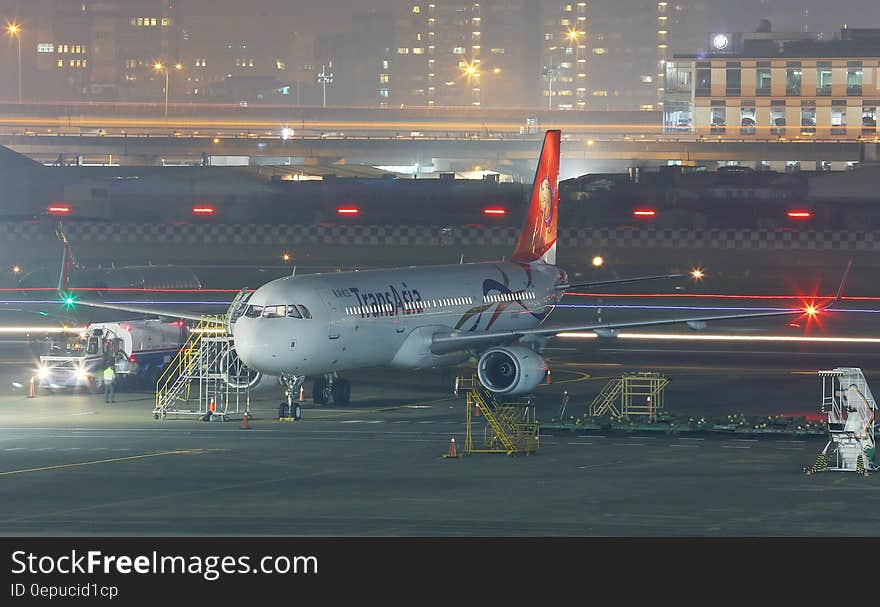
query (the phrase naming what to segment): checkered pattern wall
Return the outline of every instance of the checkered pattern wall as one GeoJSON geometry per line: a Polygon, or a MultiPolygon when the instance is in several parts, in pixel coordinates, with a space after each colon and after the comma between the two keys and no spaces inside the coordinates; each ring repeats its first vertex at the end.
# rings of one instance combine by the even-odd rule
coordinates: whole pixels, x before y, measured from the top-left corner
{"type": "MultiPolygon", "coordinates": [[[[122,224],[77,222],[64,226],[72,242],[168,243],[276,245],[315,244],[414,246],[481,245],[513,246],[518,232],[517,228],[500,227],[366,226],[357,225],[316,226],[201,224],[122,224]]],[[[573,248],[623,248],[769,250],[880,250],[880,232],[737,230],[612,229],[562,228],[559,233],[559,246],[573,248]]],[[[54,238],[53,228],[44,224],[17,222],[0,223],[0,238],[10,241],[54,238]]]]}

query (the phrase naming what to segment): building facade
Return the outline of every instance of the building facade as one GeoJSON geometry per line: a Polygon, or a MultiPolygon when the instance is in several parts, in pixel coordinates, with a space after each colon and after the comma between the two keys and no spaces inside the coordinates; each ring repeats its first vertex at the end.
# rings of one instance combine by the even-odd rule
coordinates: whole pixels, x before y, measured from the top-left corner
{"type": "Polygon", "coordinates": [[[164,75],[155,74],[152,66],[158,61],[174,60],[179,54],[179,3],[170,3],[159,0],[82,0],[75,2],[63,0],[18,0],[6,9],[21,26],[23,87],[26,97],[64,99],[142,99],[161,98],[164,94],[164,75]]]}
{"type": "Polygon", "coordinates": [[[709,0],[594,0],[590,2],[550,2],[545,5],[542,94],[546,107],[554,109],[637,110],[653,111],[662,107],[664,66],[674,51],[694,48],[708,26],[709,0]]]}
{"type": "Polygon", "coordinates": [[[665,81],[664,131],[690,133],[697,136],[745,139],[827,139],[854,140],[877,137],[877,111],[880,104],[880,30],[844,28],[834,40],[820,40],[808,34],[774,34],[770,32],[751,34],[714,33],[708,38],[711,51],[697,55],[677,55],[666,64],[665,81]]]}

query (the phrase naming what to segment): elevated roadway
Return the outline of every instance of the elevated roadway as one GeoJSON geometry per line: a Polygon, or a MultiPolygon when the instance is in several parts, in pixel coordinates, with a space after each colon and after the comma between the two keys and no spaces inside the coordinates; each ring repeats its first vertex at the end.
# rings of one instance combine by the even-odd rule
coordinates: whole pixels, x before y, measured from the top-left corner
{"type": "MultiPolygon", "coordinates": [[[[0,135],[0,144],[36,159],[52,162],[60,156],[69,160],[81,156],[91,161],[112,159],[123,164],[161,164],[163,160],[197,162],[208,156],[253,156],[295,158],[297,162],[338,162],[395,165],[429,164],[435,160],[492,166],[515,165],[525,170],[527,163],[534,163],[538,136],[476,137],[472,138],[347,136],[281,138],[276,136],[208,136],[191,134],[187,136],[35,134],[0,135]]],[[[756,142],[752,141],[700,141],[641,137],[613,140],[602,140],[572,135],[562,147],[563,159],[571,161],[614,161],[631,163],[641,161],[664,164],[668,161],[704,163],[734,161],[752,162],[763,161],[853,162],[876,156],[877,143],[825,141],[756,142]]]]}

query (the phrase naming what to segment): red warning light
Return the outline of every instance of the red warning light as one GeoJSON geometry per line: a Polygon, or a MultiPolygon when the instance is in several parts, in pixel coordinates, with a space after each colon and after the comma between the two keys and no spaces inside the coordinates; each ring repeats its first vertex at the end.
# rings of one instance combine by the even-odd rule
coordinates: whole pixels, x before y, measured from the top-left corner
{"type": "Polygon", "coordinates": [[[497,207],[488,207],[483,209],[483,214],[489,216],[504,216],[507,212],[505,208],[497,207]]]}
{"type": "Polygon", "coordinates": [[[53,205],[48,208],[48,213],[52,215],[66,215],[70,213],[71,209],[69,206],[63,205],[53,205]]]}
{"type": "Polygon", "coordinates": [[[131,363],[135,363],[136,362],[136,358],[135,355],[130,355],[128,360],[130,364],[131,363]]]}
{"type": "Polygon", "coordinates": [[[657,214],[654,209],[635,209],[632,213],[634,217],[655,217],[657,214]]]}
{"type": "Polygon", "coordinates": [[[808,219],[812,217],[812,212],[808,210],[790,210],[786,213],[789,218],[796,219],[808,219]]]}
{"type": "Polygon", "coordinates": [[[210,206],[197,206],[192,208],[192,215],[200,215],[204,216],[209,215],[214,215],[215,211],[214,207],[210,206]]]}
{"type": "Polygon", "coordinates": [[[356,207],[341,207],[336,210],[339,215],[357,215],[360,213],[360,209],[356,207]]]}

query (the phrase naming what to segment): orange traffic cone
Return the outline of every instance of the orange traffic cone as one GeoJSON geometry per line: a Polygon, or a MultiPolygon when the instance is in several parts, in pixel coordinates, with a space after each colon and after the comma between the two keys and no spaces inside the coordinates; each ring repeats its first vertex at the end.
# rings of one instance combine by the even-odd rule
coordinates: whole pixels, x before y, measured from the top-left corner
{"type": "Polygon", "coordinates": [[[480,417],[481,415],[480,408],[479,404],[475,404],[473,412],[473,416],[476,417],[480,417]]]}
{"type": "Polygon", "coordinates": [[[304,390],[302,384],[299,389],[299,394],[298,399],[299,401],[303,401],[304,399],[304,390]]]}
{"type": "Polygon", "coordinates": [[[443,456],[445,458],[458,458],[455,445],[455,440],[453,436],[451,439],[448,453],[443,456]]]}
{"type": "Polygon", "coordinates": [[[209,412],[213,414],[216,410],[215,401],[214,397],[212,397],[209,406],[209,412]]]}
{"type": "Polygon", "coordinates": [[[548,385],[552,384],[551,373],[552,372],[548,369],[546,373],[546,384],[548,385]]]}
{"type": "Polygon", "coordinates": [[[29,386],[28,397],[30,398],[34,398],[35,396],[35,384],[34,377],[32,376],[30,377],[29,386]]]}
{"type": "Polygon", "coordinates": [[[244,414],[242,423],[240,428],[243,429],[249,429],[249,415],[246,411],[244,414]]]}

